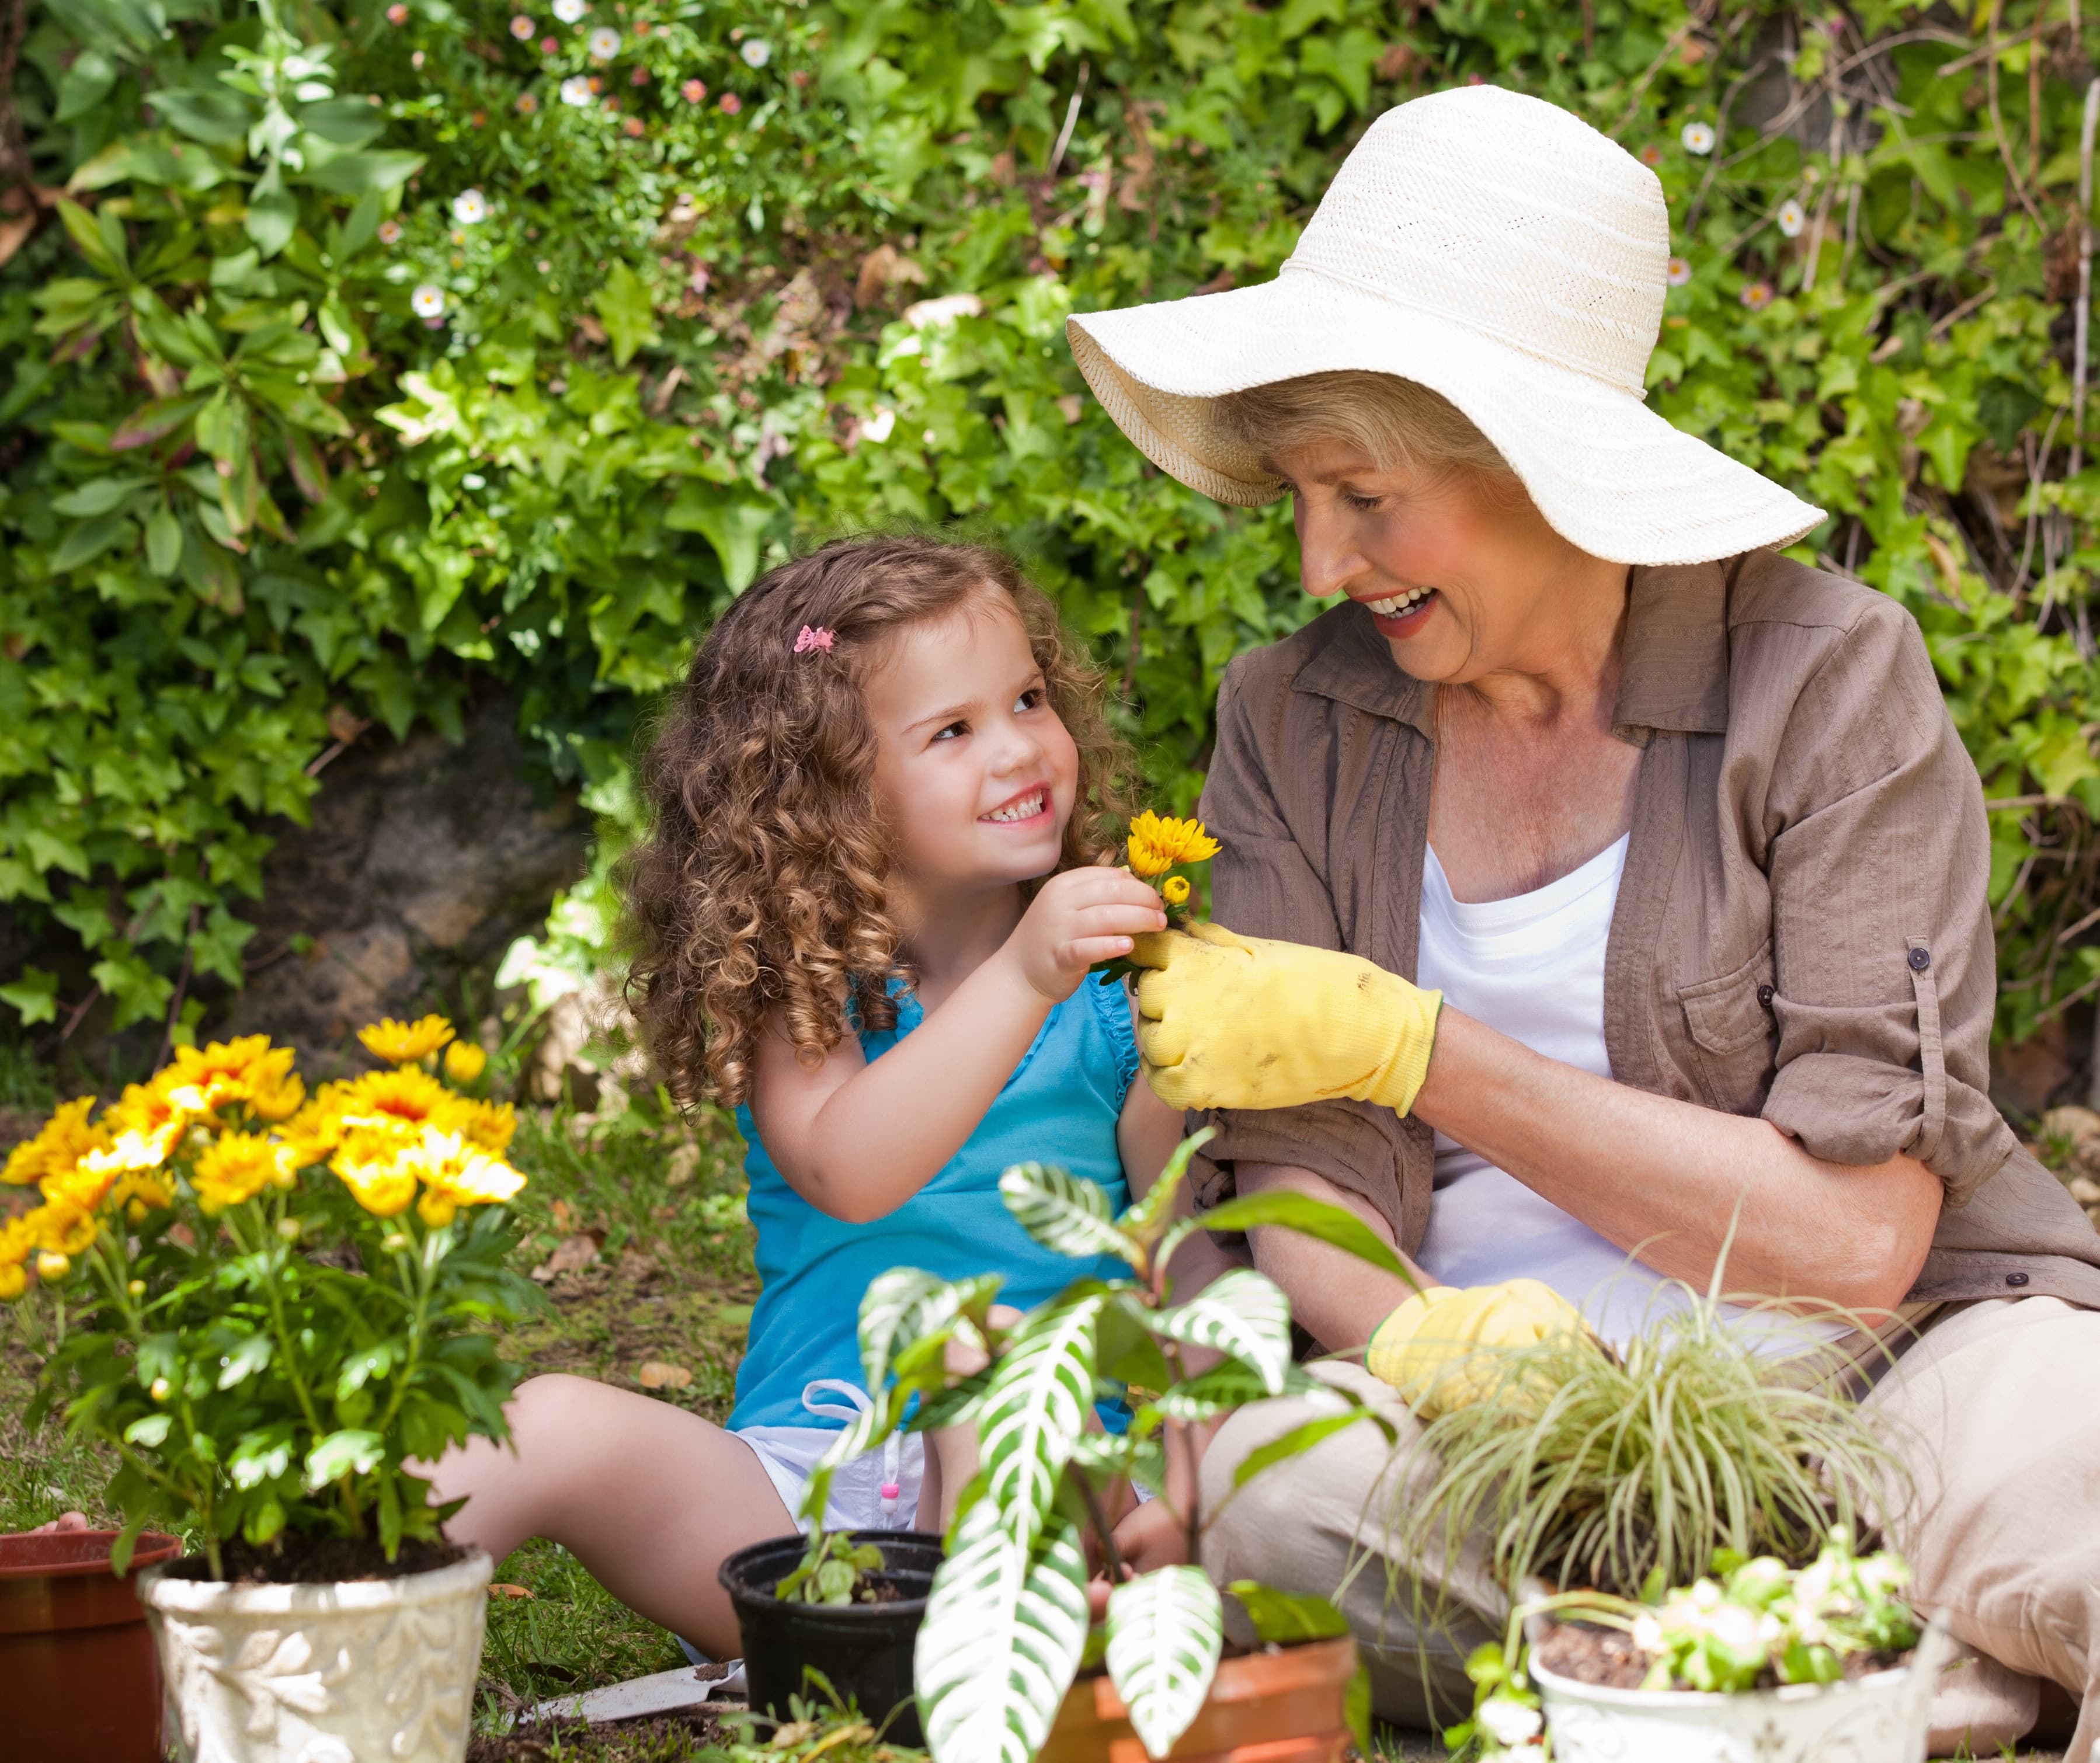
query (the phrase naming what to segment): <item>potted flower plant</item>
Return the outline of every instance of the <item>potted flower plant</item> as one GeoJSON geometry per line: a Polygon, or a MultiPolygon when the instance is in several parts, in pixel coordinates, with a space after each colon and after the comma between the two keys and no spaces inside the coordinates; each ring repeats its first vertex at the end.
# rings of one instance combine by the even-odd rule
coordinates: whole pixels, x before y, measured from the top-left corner
{"type": "Polygon", "coordinates": [[[426,1482],[412,1468],[474,1434],[500,1439],[517,1371],[496,1357],[489,1325],[520,1316],[533,1289],[505,1266],[514,1232],[503,1207],[524,1179],[503,1158],[515,1122],[510,1109],[455,1087],[479,1077],[483,1056],[433,1017],[366,1029],[361,1038],[388,1067],[307,1093],[289,1050],[259,1036],[177,1052],[166,1069],[95,1116],[91,1100],[68,1104],[9,1164],[10,1179],[35,1179],[43,1201],[0,1236],[0,1292],[33,1293],[59,1314],[33,1418],[60,1402],[73,1434],[105,1447],[117,1461],[108,1496],[127,1521],[112,1554],[120,1571],[149,1521],[190,1530],[201,1552],[141,1575],[140,1596],[156,1633],[179,1756],[240,1762],[328,1757],[457,1760],[463,1756],[492,1563],[445,1544],[426,1482]]]}
{"type": "MultiPolygon", "coordinates": [[[[1123,1478],[1167,1499],[1167,1435],[1211,1421],[1250,1402],[1288,1393],[1312,1397],[1326,1410],[1248,1460],[1242,1479],[1375,1415],[1293,1363],[1288,1299],[1259,1272],[1234,1269],[1179,1304],[1165,1269],[1196,1222],[1174,1215],[1175,1198],[1203,1133],[1185,1142],[1147,1196],[1118,1217],[1099,1187],[1033,1163],[1007,1170],[999,1185],[1006,1206],[1037,1241],[1065,1254],[1118,1256],[1132,1272],[1114,1281],[1083,1277],[1026,1314],[995,1313],[996,1277],[951,1281],[911,1267],[891,1270],[871,1284],[861,1307],[860,1344],[871,1408],[845,1430],[811,1485],[810,1511],[822,1511],[823,1470],[872,1447],[902,1421],[916,1430],[969,1422],[981,1439],[982,1469],[962,1495],[915,1646],[918,1707],[935,1763],[1098,1763],[1140,1743],[1149,1756],[1265,1743],[1264,1757],[1339,1761],[1368,1720],[1368,1687],[1341,1617],[1329,1603],[1246,1582],[1229,1586],[1264,1644],[1262,1651],[1225,1658],[1222,1595],[1198,1567],[1179,1565],[1124,1579],[1106,1516],[1109,1490],[1123,1478]],[[1134,1413],[1122,1435],[1088,1431],[1085,1419],[1102,1382],[1128,1387],[1134,1413]],[[1088,1541],[1110,1572],[1105,1621],[1089,1617],[1088,1541]],[[956,1382],[946,1368],[953,1341],[986,1356],[984,1369],[956,1382]]],[[[1239,1197],[1203,1215],[1204,1226],[1229,1232],[1268,1225],[1305,1231],[1405,1278],[1399,1258],[1355,1216],[1299,1195],[1239,1197]]],[[[1199,1515],[1180,1511],[1196,1554],[1199,1515]]]]}
{"type": "Polygon", "coordinates": [[[1671,1763],[1691,1756],[1754,1756],[1778,1763],[1811,1763],[1842,1756],[1855,1763],[1913,1763],[1922,1756],[1935,1681],[1951,1646],[1941,1624],[1922,1625],[1901,1594],[1908,1575],[1892,1553],[1857,1557],[1845,1528],[1835,1527],[1811,1563],[1792,1569],[1776,1558],[1722,1551],[1710,1575],[1648,1602],[1583,1591],[1537,1595],[1514,1608],[1505,1642],[1479,1648],[1468,1667],[1476,1688],[1473,1718],[1445,1734],[1451,1749],[1535,1763],[1671,1763]]]}

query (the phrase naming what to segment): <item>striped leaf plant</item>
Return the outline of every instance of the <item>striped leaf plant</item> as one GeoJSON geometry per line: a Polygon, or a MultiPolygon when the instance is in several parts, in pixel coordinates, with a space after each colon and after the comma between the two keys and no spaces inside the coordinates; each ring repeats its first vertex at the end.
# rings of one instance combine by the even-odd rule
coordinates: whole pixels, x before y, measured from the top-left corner
{"type": "MultiPolygon", "coordinates": [[[[991,1276],[951,1282],[911,1267],[892,1270],[872,1283],[861,1306],[860,1341],[871,1408],[843,1433],[812,1479],[804,1514],[814,1521],[824,1510],[832,1471],[903,1425],[914,1430],[968,1423],[980,1439],[980,1471],[962,1494],[917,1643],[914,1672],[933,1763],[1031,1763],[1082,1668],[1105,1668],[1149,1756],[1164,1756],[1202,1708],[1223,1652],[1225,1615],[1220,1592],[1198,1567],[1176,1566],[1123,1579],[1106,1516],[1114,1486],[1122,1479],[1171,1501],[1166,1443],[1176,1431],[1210,1423],[1251,1402],[1289,1394],[1312,1397],[1326,1411],[1255,1454],[1238,1474],[1240,1483],[1348,1425],[1384,1423],[1358,1402],[1311,1377],[1292,1358],[1289,1301],[1271,1280],[1251,1269],[1232,1272],[1176,1303],[1168,1264],[1196,1223],[1176,1211],[1176,1198],[1206,1131],[1185,1141],[1146,1197],[1117,1217],[1097,1186],[1032,1162],[1007,1170],[999,1188],[1008,1209],[1039,1243],[1073,1257],[1114,1256],[1128,1265],[1127,1278],[1083,1277],[1019,1317],[995,1307],[999,1282],[991,1276]],[[1127,1391],[1131,1417],[1121,1434],[1088,1430],[1096,1400],[1127,1391]],[[1114,1584],[1102,1621],[1089,1616],[1088,1542],[1114,1584]],[[946,1369],[951,1342],[988,1361],[976,1374],[958,1379],[946,1369]]],[[[1297,1228],[1406,1278],[1399,1258],[1351,1214],[1299,1195],[1239,1198],[1204,1215],[1208,1228],[1297,1228]]],[[[1343,1619],[1325,1602],[1243,1581],[1228,1587],[1263,1642],[1295,1642],[1343,1634],[1343,1619]]],[[[1183,1510],[1193,1558],[1199,1558],[1200,1514],[1183,1510]]],[[[1368,1688],[1361,1674],[1352,1709],[1367,1720],[1368,1688]]]]}

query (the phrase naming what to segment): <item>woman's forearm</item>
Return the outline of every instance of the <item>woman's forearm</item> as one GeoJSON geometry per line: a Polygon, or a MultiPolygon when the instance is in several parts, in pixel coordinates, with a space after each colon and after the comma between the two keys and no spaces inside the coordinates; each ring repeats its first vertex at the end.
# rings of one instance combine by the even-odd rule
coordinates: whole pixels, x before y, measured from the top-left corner
{"type": "MultiPolygon", "coordinates": [[[[1291,1302],[1293,1319],[1329,1351],[1347,1351],[1364,1346],[1379,1323],[1410,1295],[1412,1289],[1404,1280],[1365,1263],[1348,1251],[1285,1227],[1254,1229],[1249,1235],[1256,1266],[1283,1289],[1291,1302]]],[[[1242,1161],[1235,1166],[1235,1188],[1240,1196],[1280,1192],[1300,1194],[1353,1212],[1382,1239],[1398,1250],[1387,1222],[1368,1203],[1303,1167],[1242,1161]]],[[[1410,1264],[1421,1286],[1434,1283],[1410,1264]]]]}
{"type": "Polygon", "coordinates": [[[1460,1012],[1446,1009],[1414,1114],[1497,1166],[1660,1273],[1705,1286],[1734,1224],[1723,1285],[1729,1292],[1835,1302],[1864,1312],[1887,1311],[1901,1301],[1921,1267],[1939,1217],[1940,1182],[1917,1161],[1900,1154],[1880,1166],[1857,1167],[1822,1161],[1766,1122],[1648,1094],[1547,1059],[1460,1012]]]}

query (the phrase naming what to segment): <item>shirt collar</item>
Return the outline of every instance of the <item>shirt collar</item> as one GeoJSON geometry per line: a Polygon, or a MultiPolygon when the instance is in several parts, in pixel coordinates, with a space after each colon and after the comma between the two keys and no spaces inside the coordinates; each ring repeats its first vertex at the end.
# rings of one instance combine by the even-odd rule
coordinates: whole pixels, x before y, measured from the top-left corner
{"type": "MultiPolygon", "coordinates": [[[[1727,729],[1728,686],[1727,583],[1723,563],[1716,562],[1680,566],[1633,567],[1630,572],[1629,607],[1614,729],[1624,732],[1659,730],[1718,734],[1727,729]]],[[[1399,669],[1366,610],[1346,604],[1322,616],[1331,632],[1295,676],[1294,687],[1409,725],[1426,738],[1433,739],[1434,690],[1399,669]]]]}

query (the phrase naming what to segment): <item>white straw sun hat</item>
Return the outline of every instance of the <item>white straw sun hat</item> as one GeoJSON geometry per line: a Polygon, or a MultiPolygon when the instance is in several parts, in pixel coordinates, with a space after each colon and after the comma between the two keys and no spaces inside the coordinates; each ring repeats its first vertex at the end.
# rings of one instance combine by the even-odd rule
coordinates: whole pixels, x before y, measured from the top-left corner
{"type": "Polygon", "coordinates": [[[1221,501],[1251,506],[1277,499],[1285,486],[1218,424],[1213,399],[1254,386],[1331,370],[1369,370],[1420,381],[1454,403],[1496,446],[1551,526],[1582,549],[1613,562],[1660,565],[1709,561],[1797,540],[1820,524],[1822,511],[1668,422],[1643,403],[1645,367],[1659,333],[1670,253],[1668,215],[1658,179],[1630,153],[1568,112],[1542,100],[1483,85],[1449,90],[1398,105],[1375,121],[1340,168],[1291,257],[1270,283],[1070,319],[1067,334],[1079,368],[1106,411],[1148,458],[1180,481],[1221,501]]]}

